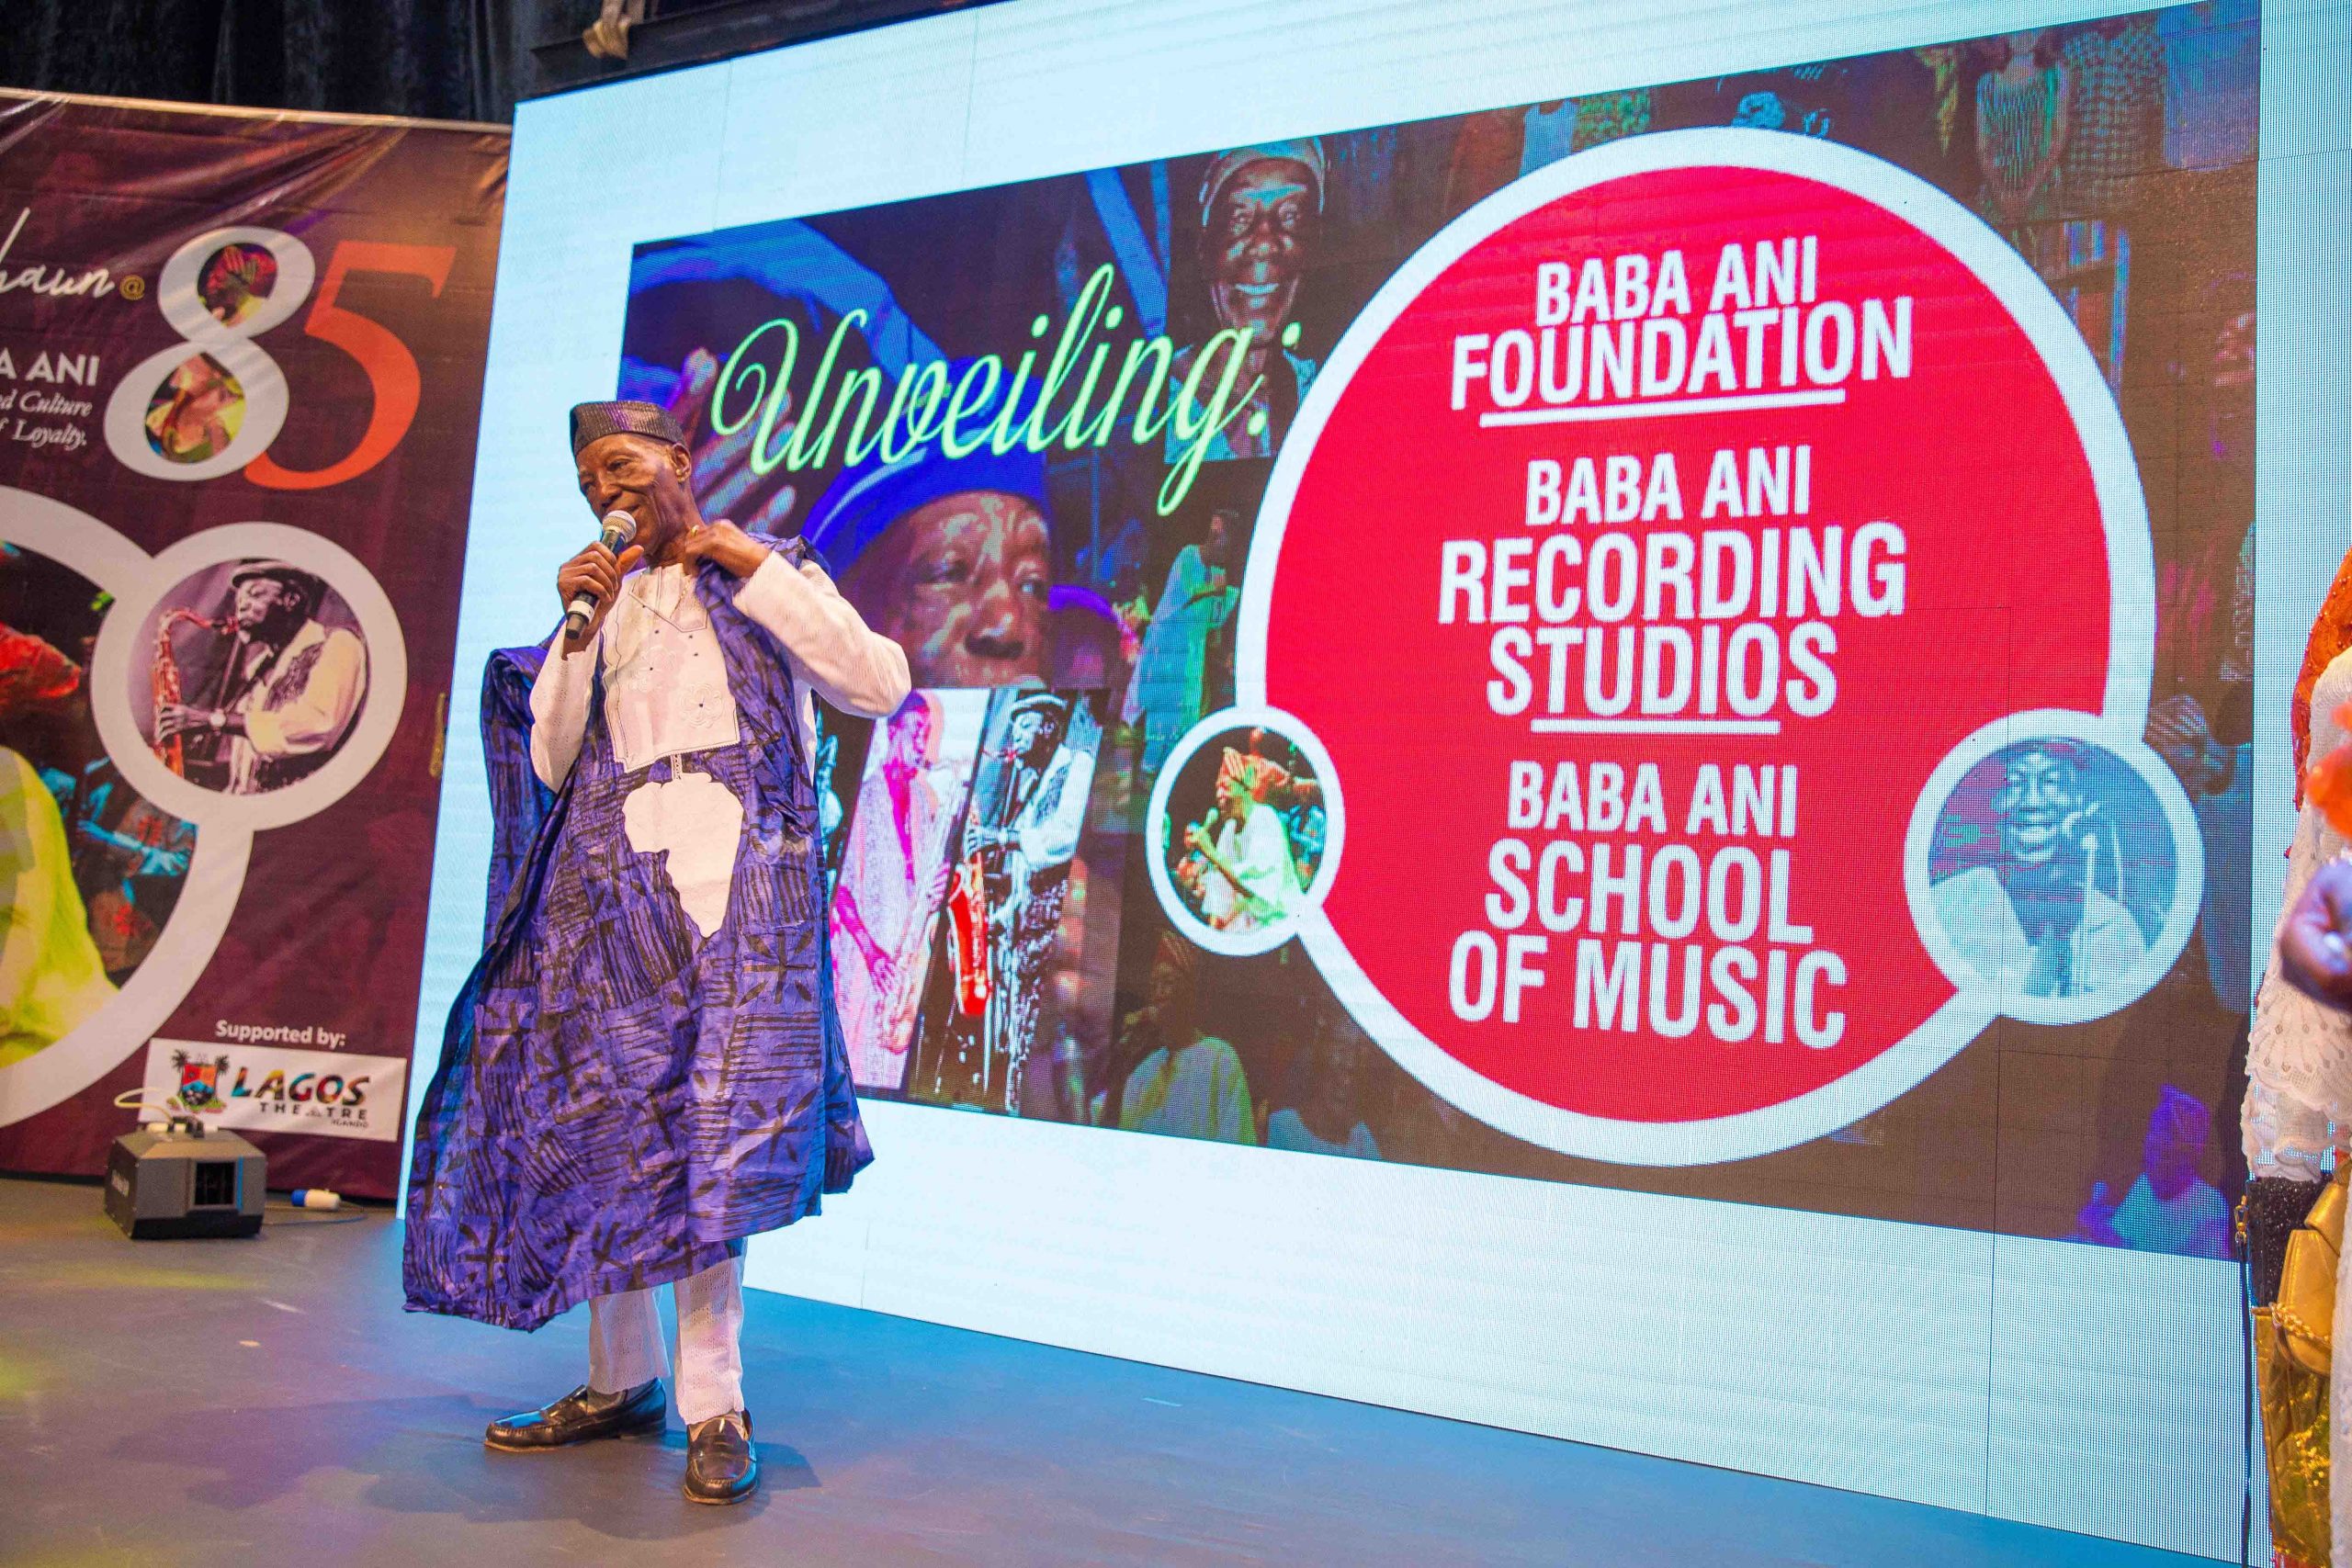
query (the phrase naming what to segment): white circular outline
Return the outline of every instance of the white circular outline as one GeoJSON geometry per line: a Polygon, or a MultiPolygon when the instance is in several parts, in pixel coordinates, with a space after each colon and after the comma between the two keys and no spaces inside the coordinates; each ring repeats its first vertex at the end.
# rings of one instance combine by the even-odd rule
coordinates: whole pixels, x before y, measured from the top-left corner
{"type": "Polygon", "coordinates": [[[1163,761],[1148,803],[1144,827],[1150,880],[1165,916],[1181,934],[1204,950],[1227,956],[1252,956],[1273,951],[1290,940],[1318,909],[1335,877],[1344,841],[1344,810],[1340,784],[1329,753],[1317,736],[1294,715],[1264,705],[1228,707],[1204,716],[1177,739],[1163,761]],[[1172,884],[1157,829],[1167,814],[1168,801],[1182,765],[1215,739],[1230,731],[1263,728],[1294,742],[1306,756],[1322,790],[1326,821],[1324,851],[1313,884],[1306,889],[1306,909],[1291,919],[1238,933],[1212,929],[1182,901],[1172,884]]]}
{"type": "Polygon", "coordinates": [[[2192,807],[2179,779],[2136,729],[2128,732],[2104,716],[2061,709],[2033,709],[2002,716],[1963,738],[1938,764],[1916,799],[1904,849],[1905,891],[1914,922],[1932,961],[1957,989],[1979,993],[2000,1012],[2023,1021],[2049,1025],[2075,1024],[2107,1016],[2141,998],[2169,971],[2186,947],[2202,903],[2204,886],[2203,847],[2192,807]],[[1984,976],[1960,953],[1934,907],[1928,870],[1934,830],[1951,795],[1971,770],[2006,748],[2047,739],[2076,741],[2104,750],[2129,768],[2150,789],[2164,813],[2175,858],[2176,882],[2164,924],[2139,963],[2115,985],[2068,998],[2006,997],[1996,977],[1984,976]]]}
{"type": "Polygon", "coordinates": [[[134,365],[109,396],[101,425],[108,450],[123,466],[145,477],[175,482],[204,481],[241,470],[273,446],[290,410],[290,394],[282,366],[254,340],[288,321],[309,297],[316,282],[316,261],[304,241],[284,231],[242,225],[212,230],[184,243],[164,265],[153,294],[156,309],[187,352],[174,358],[176,347],[161,348],[134,365]],[[238,381],[246,409],[236,435],[223,451],[194,463],[180,463],[160,454],[150,443],[143,421],[158,384],[151,368],[169,361],[165,374],[200,355],[209,355],[238,381]],[[236,243],[266,249],[280,266],[278,280],[250,319],[230,327],[212,316],[198,294],[202,265],[220,249],[236,243]]]}
{"type": "Polygon", "coordinates": [[[255,522],[215,526],[178,541],[153,558],[149,577],[137,595],[123,595],[103,626],[92,659],[93,706],[102,740],[140,794],[164,809],[203,826],[228,821],[253,832],[301,820],[334,804],[367,776],[390,745],[405,702],[408,667],[398,615],[381,587],[357,558],[322,536],[286,525],[255,522]],[[339,750],[318,772],[276,791],[243,796],[208,789],[174,773],[156,758],[130,711],[130,681],[141,630],[163,597],[198,570],[248,558],[281,559],[319,574],[353,609],[367,646],[368,687],[359,715],[339,750]]]}
{"type": "MultiPolygon", "coordinates": [[[[76,1096],[145,1045],[177,1009],[218,947],[240,898],[251,852],[251,833],[237,824],[198,824],[197,842],[177,903],[153,947],[118,994],[63,1037],[20,1062],[0,1068],[0,1128],[9,1125],[76,1096]]],[[[112,527],[70,505],[33,492],[0,485],[0,539],[40,552],[117,597],[101,626],[101,637],[122,609],[122,589],[141,589],[153,559],[112,527]]]]}
{"type": "MultiPolygon", "coordinates": [[[[2101,714],[2120,728],[2143,722],[2154,672],[2154,544],[2127,432],[2096,361],[2048,288],[2008,243],[1955,199],[1895,164],[1833,142],[1777,131],[1711,127],[1634,136],[1573,155],[1521,177],[1463,212],[1404,263],[1349,325],[1303,399],[1270,474],[1246,563],[1237,619],[1236,694],[1245,704],[1267,702],[1266,638],[1280,547],[1306,468],[1342,392],[1395,321],[1445,269],[1503,227],[1549,203],[1598,184],[1674,168],[1728,167],[1775,173],[1827,185],[1890,211],[1943,247],[1998,300],[2036,350],[2069,413],[2093,481],[2108,557],[2109,637],[2101,714]]],[[[1301,944],[1358,1024],[1415,1078],[1462,1110],[1514,1136],[1563,1153],[1621,1164],[1678,1167],[1752,1157],[1821,1137],[1894,1100],[1949,1061],[1997,1015],[1978,996],[1961,990],[1905,1037],[1844,1077],[1772,1106],[1677,1122],[1637,1122],[1572,1111],[1502,1086],[1468,1068],[1413,1025],[1372,984],[1318,906],[1297,924],[1301,944]]]]}

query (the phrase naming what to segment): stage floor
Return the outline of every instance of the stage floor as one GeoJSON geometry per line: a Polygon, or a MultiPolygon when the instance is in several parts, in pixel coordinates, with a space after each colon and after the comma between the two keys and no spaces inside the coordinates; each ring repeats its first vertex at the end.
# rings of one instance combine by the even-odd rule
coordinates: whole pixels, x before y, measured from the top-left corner
{"type": "Polygon", "coordinates": [[[763,1469],[763,1492],[736,1509],[694,1506],[679,1496],[684,1432],[537,1455],[492,1454],[480,1444],[485,1421],[565,1392],[584,1373],[584,1312],[528,1337],[399,1310],[398,1230],[390,1216],[280,1216],[254,1240],[131,1244],[103,1218],[96,1186],[0,1179],[0,1562],[26,1567],[272,1563],[714,1564],[1505,1563],[1577,1568],[1951,1565],[2148,1568],[2199,1560],[1936,1509],[1067,1351],[753,1292],[743,1348],[763,1469]]]}

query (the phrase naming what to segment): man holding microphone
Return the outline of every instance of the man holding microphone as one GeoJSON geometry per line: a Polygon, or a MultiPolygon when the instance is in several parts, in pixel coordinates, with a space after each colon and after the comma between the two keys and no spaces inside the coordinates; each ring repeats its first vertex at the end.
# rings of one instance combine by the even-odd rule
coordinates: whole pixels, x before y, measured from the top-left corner
{"type": "Polygon", "coordinates": [[[764,539],[699,513],[684,436],[669,413],[650,403],[608,401],[573,409],[571,435],[581,494],[607,532],[558,571],[558,600],[575,611],[547,646],[494,657],[482,706],[498,830],[487,949],[451,1011],[439,1067],[420,1105],[404,1272],[409,1307],[532,1329],[582,1300],[591,1305],[588,1380],[546,1407],[491,1424],[484,1440],[495,1450],[536,1450],[663,1427],[665,1357],[651,1291],[672,1283],[678,1306],[677,1404],[690,1436],[684,1494],[695,1502],[739,1502],[756,1485],[757,1464],[741,1387],[741,1240],[810,1214],[870,1159],[831,996],[816,794],[813,692],[848,712],[879,717],[898,708],[910,686],[900,648],[870,629],[798,542],[764,539]]]}

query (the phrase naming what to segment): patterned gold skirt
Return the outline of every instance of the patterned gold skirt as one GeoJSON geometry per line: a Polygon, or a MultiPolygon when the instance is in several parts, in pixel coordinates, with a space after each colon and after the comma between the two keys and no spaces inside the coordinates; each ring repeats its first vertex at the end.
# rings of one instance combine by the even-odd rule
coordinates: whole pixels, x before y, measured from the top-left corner
{"type": "Polygon", "coordinates": [[[2269,1307],[2252,1309],[2257,1383],[2268,1482],[2270,1526],[2277,1568],[2326,1568],[2330,1562],[2329,1442],[2329,1379],[2303,1370],[2281,1354],[2269,1307]]]}

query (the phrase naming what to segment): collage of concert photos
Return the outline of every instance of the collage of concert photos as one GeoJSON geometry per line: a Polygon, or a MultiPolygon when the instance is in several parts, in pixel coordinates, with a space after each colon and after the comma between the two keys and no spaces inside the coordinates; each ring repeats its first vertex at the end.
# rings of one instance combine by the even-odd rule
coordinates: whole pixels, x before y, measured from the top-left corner
{"type": "MultiPolygon", "coordinates": [[[[2224,1258],[2248,1009],[2256,15],[2248,4],[2216,4],[1286,141],[650,243],[637,247],[617,392],[671,407],[690,434],[706,514],[811,545],[871,624],[905,646],[918,690],[896,716],[870,724],[823,712],[820,765],[841,1013],[861,1095],[1001,1115],[2200,1256],[2224,1258]],[[2120,409],[2148,504],[2158,608],[2146,743],[2170,765],[2192,807],[2206,886],[2192,936],[2150,990],[2088,1021],[1996,1021],[1918,1087],[1822,1138],[1721,1164],[1624,1165],[1560,1154],[1498,1131],[1435,1093],[1377,1045],[1287,930],[1334,876],[1336,789],[1311,739],[1237,702],[1235,652],[1250,546],[1272,468],[1320,365],[1386,278],[1453,219],[1515,179],[1571,154],[1644,132],[1733,125],[1830,140],[1939,187],[2016,249],[2078,330],[2120,409]],[[1170,402],[1198,390],[1190,359],[1220,331],[1246,330],[1248,406],[1214,430],[1177,418],[1163,439],[983,443],[950,460],[939,442],[857,452],[794,396],[876,368],[880,398],[909,366],[1050,355],[1066,321],[1088,316],[1123,336],[1165,336],[1170,402]],[[765,384],[791,353],[794,392],[765,384]],[[808,460],[772,460],[788,436],[808,460]]],[[[1986,760],[1938,821],[1930,875],[2002,877],[2012,818],[2139,782],[2056,745],[1986,760]]],[[[2109,916],[2116,963],[2155,951],[2170,887],[2122,888],[2120,862],[2075,894],[2075,920],[2109,916]]],[[[1398,712],[1392,767],[1420,782],[1433,834],[1453,810],[1443,726],[1398,712]]],[[[1355,837],[1346,862],[1410,909],[1418,846],[1355,837]]],[[[2154,807],[2119,797],[2110,815],[2137,821],[2154,807]]]]}

